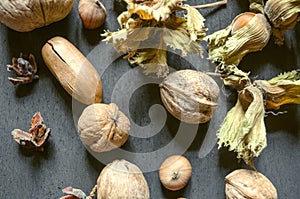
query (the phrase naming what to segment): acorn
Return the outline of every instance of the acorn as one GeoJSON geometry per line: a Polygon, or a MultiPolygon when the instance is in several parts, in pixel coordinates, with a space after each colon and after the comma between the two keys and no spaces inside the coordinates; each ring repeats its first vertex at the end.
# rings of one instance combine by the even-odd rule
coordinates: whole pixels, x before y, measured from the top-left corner
{"type": "Polygon", "coordinates": [[[106,10],[103,4],[98,0],[80,0],[78,6],[78,11],[84,27],[87,29],[94,29],[98,28],[104,24],[106,17],[106,10]]]}

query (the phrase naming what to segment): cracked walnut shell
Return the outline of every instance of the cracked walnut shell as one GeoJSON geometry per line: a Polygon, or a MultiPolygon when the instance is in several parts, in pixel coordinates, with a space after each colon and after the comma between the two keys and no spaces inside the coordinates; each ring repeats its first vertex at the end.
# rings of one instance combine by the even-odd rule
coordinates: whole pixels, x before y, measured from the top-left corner
{"type": "Polygon", "coordinates": [[[0,22],[4,24],[10,28],[16,31],[23,32],[28,32],[40,27],[46,26],[54,22],[61,20],[67,16],[71,10],[75,1],[73,0],[16,0],[0,0],[0,22]]]}
{"type": "Polygon", "coordinates": [[[202,72],[194,70],[181,70],[172,73],[166,77],[160,85],[160,89],[161,97],[163,103],[168,111],[176,118],[184,122],[192,124],[196,124],[208,122],[211,118],[215,110],[218,106],[217,101],[219,93],[219,88],[216,82],[209,76],[202,72]]]}
{"type": "Polygon", "coordinates": [[[226,183],[225,191],[226,193],[226,199],[277,199],[277,191],[276,189],[270,180],[262,174],[256,171],[243,169],[239,169],[232,172],[225,177],[226,183]]]}
{"type": "Polygon", "coordinates": [[[96,152],[103,152],[112,150],[121,146],[126,142],[129,136],[130,128],[130,122],[128,118],[118,109],[117,105],[112,103],[108,105],[100,103],[89,105],[89,106],[85,108],[80,117],[78,123],[78,132],[81,139],[84,144],[90,147],[90,149],[96,152]]]}

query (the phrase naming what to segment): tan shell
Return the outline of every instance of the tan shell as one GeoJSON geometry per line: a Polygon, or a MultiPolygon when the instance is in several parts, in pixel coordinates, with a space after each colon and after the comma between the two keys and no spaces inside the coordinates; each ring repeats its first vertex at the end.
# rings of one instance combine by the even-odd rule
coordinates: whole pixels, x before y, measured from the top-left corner
{"type": "Polygon", "coordinates": [[[0,22],[12,29],[21,32],[27,32],[35,29],[41,27],[46,26],[52,23],[60,20],[64,18],[68,15],[71,10],[75,0],[0,0],[0,22]]]}
{"type": "Polygon", "coordinates": [[[100,103],[102,100],[102,82],[99,75],[97,71],[94,67],[80,51],[72,44],[67,40],[61,37],[54,37],[45,44],[42,49],[42,56],[46,65],[67,92],[74,98],[82,103],[87,105],[95,103],[100,103]]]}
{"type": "Polygon", "coordinates": [[[210,77],[204,73],[199,71],[191,70],[181,70],[172,73],[168,75],[160,85],[160,92],[162,101],[168,111],[176,118],[184,122],[193,124],[204,123],[210,120],[212,116],[214,111],[217,107],[217,100],[219,93],[219,88],[215,81],[210,77]]]}
{"type": "Polygon", "coordinates": [[[106,17],[106,10],[103,4],[98,0],[80,0],[78,6],[78,11],[81,19],[85,28],[90,29],[94,29],[99,27],[104,24],[106,17]]]}
{"type": "Polygon", "coordinates": [[[115,160],[104,168],[100,174],[97,181],[97,199],[149,199],[150,197],[149,188],[147,182],[142,173],[140,169],[135,165],[125,160],[115,160]]]}
{"type": "Polygon", "coordinates": [[[108,105],[106,104],[101,104],[93,104],[85,108],[79,119],[78,124],[78,132],[81,139],[83,143],[91,148],[94,152],[100,152],[109,151],[121,146],[127,141],[130,131],[130,122],[128,118],[120,111],[116,105],[112,103],[108,105]]]}
{"type": "Polygon", "coordinates": [[[225,181],[226,179],[226,185],[225,189],[226,195],[226,199],[277,199],[277,191],[271,181],[262,174],[256,171],[243,169],[239,169],[234,171],[226,176],[225,181]]]}
{"type": "Polygon", "coordinates": [[[164,187],[170,190],[175,191],[179,190],[185,187],[190,179],[192,172],[192,167],[190,163],[185,157],[177,155],[175,155],[167,158],[162,164],[159,170],[159,176],[160,180],[164,187]]]}

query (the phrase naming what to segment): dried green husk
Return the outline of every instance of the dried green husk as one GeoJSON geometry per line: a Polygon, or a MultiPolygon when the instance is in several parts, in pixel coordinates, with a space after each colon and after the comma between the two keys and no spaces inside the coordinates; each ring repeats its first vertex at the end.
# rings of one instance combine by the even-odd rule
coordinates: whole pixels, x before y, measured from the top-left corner
{"type": "Polygon", "coordinates": [[[220,65],[217,68],[225,85],[234,86],[238,92],[238,99],[236,104],[227,114],[218,133],[219,142],[218,140],[219,149],[221,146],[229,147],[229,150],[237,152],[237,157],[244,160],[246,164],[254,167],[253,158],[259,156],[262,150],[267,146],[266,137],[266,130],[264,122],[265,109],[279,109],[280,105],[293,103],[296,104],[300,104],[300,70],[295,70],[281,74],[269,80],[257,80],[252,84],[248,76],[250,74],[244,72],[233,65],[225,66],[220,65]]]}
{"type": "Polygon", "coordinates": [[[101,35],[106,37],[103,41],[109,43],[113,43],[115,49],[119,52],[127,54],[124,58],[127,58],[131,64],[136,64],[144,68],[146,74],[155,73],[159,76],[165,76],[168,74],[167,53],[167,48],[169,47],[181,51],[182,56],[184,56],[188,53],[202,55],[202,49],[197,42],[201,41],[204,38],[206,29],[203,24],[205,20],[196,9],[188,5],[183,5],[181,0],[136,1],[128,0],[124,0],[128,5],[127,10],[119,15],[118,19],[121,29],[115,32],[107,32],[101,35]],[[186,15],[183,17],[176,16],[177,11],[186,11],[186,15]]]}
{"type": "Polygon", "coordinates": [[[266,3],[264,10],[270,21],[273,26],[272,32],[275,40],[275,44],[282,45],[284,41],[284,37],[283,36],[285,31],[286,31],[293,28],[300,19],[300,1],[298,0],[268,0],[266,3]]]}
{"type": "Polygon", "coordinates": [[[257,86],[257,87],[261,89],[264,94],[264,97],[266,101],[265,105],[266,109],[275,109],[275,110],[279,109],[281,105],[293,103],[294,104],[300,104],[300,70],[295,70],[281,74],[274,78],[268,81],[266,80],[258,80],[253,83],[257,86]]]}
{"type": "Polygon", "coordinates": [[[253,158],[259,156],[262,150],[267,146],[266,135],[266,130],[264,122],[264,115],[265,111],[264,106],[263,96],[260,90],[254,86],[250,85],[243,89],[240,93],[236,104],[227,114],[224,120],[218,133],[219,142],[218,140],[219,149],[222,146],[229,147],[229,151],[233,151],[237,152],[237,158],[242,159],[250,166],[254,166],[253,162],[253,158]]]}
{"type": "Polygon", "coordinates": [[[256,13],[260,13],[264,14],[264,0],[249,0],[250,4],[249,9],[250,11],[256,13]]]}
{"type": "Polygon", "coordinates": [[[247,53],[259,51],[265,47],[269,40],[271,32],[271,28],[263,14],[257,14],[251,19],[247,25],[243,27],[238,30],[232,36],[232,28],[234,23],[237,18],[245,14],[254,14],[245,12],[239,15],[235,18],[229,26],[222,30],[216,32],[206,37],[209,44],[209,58],[216,62],[220,62],[224,65],[238,65],[242,59],[247,53]]]}

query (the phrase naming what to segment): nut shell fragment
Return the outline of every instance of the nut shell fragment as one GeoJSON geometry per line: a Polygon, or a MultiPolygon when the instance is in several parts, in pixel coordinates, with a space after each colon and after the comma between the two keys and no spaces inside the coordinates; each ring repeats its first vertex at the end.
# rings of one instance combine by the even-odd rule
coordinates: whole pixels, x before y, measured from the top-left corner
{"type": "Polygon", "coordinates": [[[97,198],[100,199],[148,199],[150,198],[149,188],[146,180],[143,174],[139,168],[135,165],[125,160],[116,160],[106,166],[101,172],[98,178],[97,183],[97,198]]]}
{"type": "Polygon", "coordinates": [[[0,22],[12,29],[21,32],[28,32],[40,27],[46,26],[52,23],[60,20],[64,18],[68,15],[72,8],[75,0],[0,0],[0,22]]]}
{"type": "Polygon", "coordinates": [[[98,152],[103,152],[112,150],[121,146],[126,142],[129,136],[130,128],[130,122],[128,118],[119,110],[116,104],[93,104],[85,108],[79,119],[78,124],[78,132],[81,139],[84,144],[90,147],[93,151],[98,152]]]}
{"type": "Polygon", "coordinates": [[[270,180],[262,174],[256,171],[249,170],[243,169],[238,169],[240,170],[236,170],[229,174],[225,177],[226,183],[225,191],[226,193],[226,199],[277,199],[277,191],[276,189],[270,180]]]}
{"type": "Polygon", "coordinates": [[[46,65],[67,92],[74,98],[82,103],[87,105],[95,103],[100,103],[102,100],[102,82],[99,75],[97,71],[94,67],[80,51],[71,43],[67,40],[61,37],[56,37],[52,38],[43,46],[42,51],[42,56],[46,65]]]}
{"type": "Polygon", "coordinates": [[[216,82],[210,77],[204,73],[199,71],[191,70],[181,70],[172,73],[166,77],[160,86],[160,92],[162,101],[168,111],[176,118],[184,122],[193,124],[204,123],[210,120],[214,112],[217,107],[217,100],[219,93],[219,88],[216,82]]]}

